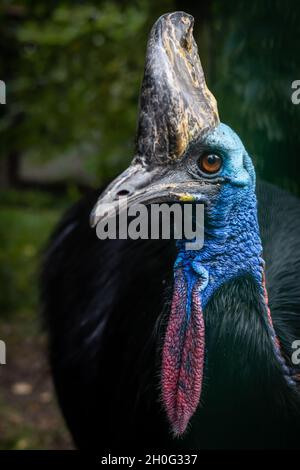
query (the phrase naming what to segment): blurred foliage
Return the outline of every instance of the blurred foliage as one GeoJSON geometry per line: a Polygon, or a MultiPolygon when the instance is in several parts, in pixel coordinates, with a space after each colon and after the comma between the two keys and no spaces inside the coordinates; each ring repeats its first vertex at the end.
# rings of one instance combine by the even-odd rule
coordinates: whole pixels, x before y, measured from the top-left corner
{"type": "Polygon", "coordinates": [[[36,209],[25,207],[19,208],[15,207],[3,208],[0,207],[0,243],[1,247],[0,256],[0,285],[3,287],[0,291],[0,300],[1,322],[9,314],[13,313],[17,314],[29,309],[37,309],[38,266],[41,252],[44,245],[54,225],[57,221],[61,211],[50,209],[36,209]]]}
{"type": "Polygon", "coordinates": [[[216,58],[213,62],[212,83],[213,90],[218,99],[219,110],[222,121],[232,126],[239,134],[248,150],[254,158],[259,174],[268,180],[286,188],[300,195],[299,171],[300,139],[300,105],[294,105],[291,101],[292,90],[291,85],[293,81],[300,78],[300,55],[298,49],[300,42],[300,1],[267,0],[255,1],[215,0],[212,4],[213,31],[212,36],[212,56],[216,58]]]}
{"type": "Polygon", "coordinates": [[[79,194],[77,189],[71,186],[68,192],[60,198],[57,194],[53,194],[48,192],[33,190],[22,191],[13,189],[9,190],[0,190],[0,208],[14,208],[29,207],[33,210],[48,209],[65,209],[73,203],[78,200],[79,194]]]}
{"type": "MultiPolygon", "coordinates": [[[[86,165],[91,172],[95,172],[103,179],[110,177],[132,156],[139,88],[143,71],[144,56],[148,31],[158,15],[172,8],[172,1],[149,2],[142,0],[128,2],[106,1],[77,1],[45,2],[31,0],[17,2],[21,18],[10,27],[6,23],[6,39],[19,51],[15,58],[12,76],[8,81],[8,112],[1,124],[1,130],[5,132],[7,149],[13,145],[22,152],[41,159],[53,158],[70,149],[86,156],[86,165]],[[17,133],[14,125],[17,116],[17,133]]],[[[5,26],[5,11],[2,7],[2,22],[5,26]]],[[[8,6],[13,2],[2,2],[8,6]]]]}
{"type": "Polygon", "coordinates": [[[226,0],[211,0],[195,4],[173,0],[149,1],[145,0],[125,1],[111,0],[43,2],[39,0],[2,0],[0,10],[2,54],[0,61],[1,78],[7,81],[7,101],[6,112],[0,122],[2,154],[17,150],[37,161],[57,157],[72,151],[85,157],[87,171],[97,175],[99,182],[106,181],[127,164],[133,153],[139,89],[142,77],[147,35],[155,19],[164,12],[177,9],[185,9],[196,17],[195,30],[211,88],[218,99],[221,118],[237,130],[252,154],[257,158],[258,168],[265,178],[299,192],[299,185],[295,175],[298,169],[297,157],[300,147],[300,107],[291,104],[291,83],[300,76],[300,58],[295,46],[300,42],[300,2],[296,0],[226,0]],[[282,155],[289,155],[289,165],[282,169],[282,155]]]}
{"type": "Polygon", "coordinates": [[[49,370],[46,351],[47,345],[46,336],[41,333],[40,320],[33,309],[25,310],[17,315],[8,319],[1,318],[0,329],[1,338],[5,339],[7,347],[7,366],[0,368],[0,450],[51,449],[72,449],[71,439],[58,409],[49,370]]]}

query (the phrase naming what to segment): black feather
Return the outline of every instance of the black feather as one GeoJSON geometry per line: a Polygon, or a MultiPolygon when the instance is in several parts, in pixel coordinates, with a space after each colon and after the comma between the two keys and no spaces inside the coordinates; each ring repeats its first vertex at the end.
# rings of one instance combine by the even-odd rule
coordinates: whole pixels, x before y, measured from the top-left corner
{"type": "MultiPolygon", "coordinates": [[[[262,306],[252,280],[247,278],[236,280],[222,287],[208,305],[205,314],[207,333],[207,348],[206,375],[202,405],[192,420],[192,425],[184,438],[175,441],[171,436],[160,400],[159,376],[161,343],[168,313],[173,276],[172,269],[176,253],[174,243],[166,240],[148,241],[113,240],[99,241],[89,225],[89,214],[99,195],[97,191],[71,209],[60,224],[53,236],[45,255],[41,287],[44,316],[49,334],[49,351],[54,380],[60,405],[78,448],[108,448],[130,445],[140,449],[153,447],[165,450],[175,448],[241,448],[246,447],[271,448],[299,446],[299,404],[297,394],[287,385],[274,357],[262,318],[262,306]]],[[[292,340],[300,338],[300,292],[298,274],[300,263],[300,210],[298,200],[284,192],[265,184],[258,184],[259,216],[266,262],[266,277],[274,325],[283,347],[286,358],[290,361],[292,340]]]]}

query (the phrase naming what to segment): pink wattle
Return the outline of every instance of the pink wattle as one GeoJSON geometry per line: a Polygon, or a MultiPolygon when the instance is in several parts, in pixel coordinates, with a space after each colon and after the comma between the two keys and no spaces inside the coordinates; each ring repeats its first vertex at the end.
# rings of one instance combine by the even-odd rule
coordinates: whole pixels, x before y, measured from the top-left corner
{"type": "MultiPolygon", "coordinates": [[[[264,299],[267,312],[268,320],[269,323],[272,330],[275,332],[272,319],[271,312],[269,306],[268,294],[266,286],[265,272],[263,269],[262,276],[262,282],[264,295],[264,299]]],[[[279,340],[277,336],[275,334],[275,345],[278,350],[280,353],[281,355],[281,348],[279,340]]]]}
{"type": "Polygon", "coordinates": [[[183,272],[181,271],[176,274],[171,310],[164,343],[162,358],[162,396],[168,418],[170,422],[175,435],[182,435],[186,429],[190,419],[196,410],[200,400],[203,376],[205,339],[204,338],[204,322],[200,299],[200,283],[193,286],[191,294],[190,316],[187,315],[187,303],[188,299],[187,284],[183,272]]]}

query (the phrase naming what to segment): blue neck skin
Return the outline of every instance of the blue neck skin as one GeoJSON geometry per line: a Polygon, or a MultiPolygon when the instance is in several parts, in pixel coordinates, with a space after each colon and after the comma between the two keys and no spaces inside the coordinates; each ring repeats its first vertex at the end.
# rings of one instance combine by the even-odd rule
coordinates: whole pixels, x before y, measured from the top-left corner
{"type": "Polygon", "coordinates": [[[203,310],[216,290],[223,284],[244,274],[251,274],[262,289],[263,282],[263,268],[262,249],[257,218],[256,196],[253,190],[246,190],[242,200],[227,212],[224,202],[233,197],[233,188],[224,184],[221,201],[217,203],[213,209],[206,211],[204,247],[200,250],[185,250],[185,241],[178,241],[178,254],[175,264],[175,275],[177,269],[183,269],[187,281],[189,293],[196,281],[201,281],[201,301],[203,310]]]}
{"type": "MultiPolygon", "coordinates": [[[[265,291],[263,283],[264,269],[264,262],[262,256],[262,249],[257,216],[257,203],[255,191],[255,173],[251,160],[238,136],[226,125],[220,124],[216,130],[208,136],[206,144],[211,148],[223,154],[223,166],[221,175],[225,180],[219,192],[205,209],[205,226],[204,245],[201,250],[185,250],[186,240],[181,240],[177,242],[178,253],[174,267],[174,273],[175,281],[178,272],[183,271],[187,287],[186,320],[190,319],[192,292],[193,286],[198,283],[200,291],[202,311],[204,310],[209,300],[220,286],[232,279],[251,274],[257,283],[261,296],[265,299],[265,291]]],[[[288,384],[294,387],[295,383],[281,353],[272,324],[268,320],[268,326],[274,349],[275,354],[282,367],[283,372],[288,384]]]]}
{"type": "MultiPolygon", "coordinates": [[[[205,145],[223,155],[223,166],[221,175],[225,180],[214,199],[205,210],[205,230],[204,245],[201,250],[185,250],[185,241],[181,240],[177,243],[178,253],[174,268],[175,277],[177,269],[183,269],[190,293],[195,282],[201,280],[201,301],[203,310],[216,290],[224,283],[244,274],[249,274],[254,277],[263,293],[263,269],[262,248],[257,217],[257,203],[255,191],[255,171],[251,160],[238,136],[227,125],[221,124],[206,139],[205,145]]],[[[190,306],[188,302],[187,309],[187,316],[189,317],[190,306]]]]}

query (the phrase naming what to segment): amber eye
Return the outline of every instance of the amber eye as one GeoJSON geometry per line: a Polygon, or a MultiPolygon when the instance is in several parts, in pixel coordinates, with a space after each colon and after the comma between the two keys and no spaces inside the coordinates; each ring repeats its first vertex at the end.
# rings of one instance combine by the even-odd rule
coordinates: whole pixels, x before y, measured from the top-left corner
{"type": "Polygon", "coordinates": [[[207,174],[212,174],[217,173],[220,169],[222,165],[222,158],[219,156],[215,154],[205,154],[200,157],[199,162],[199,166],[202,172],[206,173],[207,174]]]}

